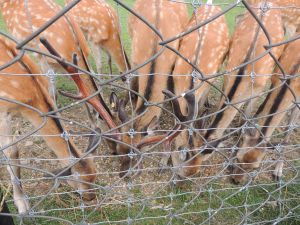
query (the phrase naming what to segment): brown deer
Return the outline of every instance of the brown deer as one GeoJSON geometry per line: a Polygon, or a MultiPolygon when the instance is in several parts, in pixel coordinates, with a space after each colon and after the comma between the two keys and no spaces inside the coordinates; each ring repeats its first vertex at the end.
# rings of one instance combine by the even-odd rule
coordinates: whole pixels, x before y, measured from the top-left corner
{"type": "MultiPolygon", "coordinates": [[[[158,45],[159,41],[159,37],[145,24],[133,15],[129,16],[129,30],[132,41],[132,60],[133,67],[141,65],[157,53],[163,51],[159,56],[147,64],[137,70],[137,76],[133,81],[133,88],[140,94],[134,105],[133,117],[127,116],[124,107],[124,101],[118,99],[116,95],[112,95],[111,100],[112,105],[116,106],[115,111],[121,122],[126,124],[121,127],[121,133],[127,133],[131,128],[134,132],[134,137],[127,134],[121,135],[121,139],[124,144],[116,143],[112,146],[117,154],[124,156],[122,160],[121,171],[124,171],[119,175],[124,177],[133,161],[126,155],[132,151],[129,145],[135,145],[144,141],[144,139],[151,138],[153,128],[157,126],[158,120],[161,114],[161,108],[156,106],[146,106],[145,102],[154,103],[158,103],[164,100],[163,90],[167,88],[168,81],[168,77],[171,73],[175,60],[176,54],[167,49],[163,49],[158,45]]],[[[177,4],[166,0],[139,0],[135,2],[134,9],[138,14],[142,16],[160,32],[163,38],[170,38],[182,32],[184,27],[188,20],[188,13],[185,4],[175,5],[177,4]]],[[[171,43],[170,46],[176,50],[180,46],[178,40],[171,43]]]]}
{"type": "MultiPolygon", "coordinates": [[[[48,80],[43,76],[34,76],[34,74],[40,74],[40,68],[31,60],[29,56],[25,55],[18,61],[6,68],[1,70],[2,73],[6,73],[9,75],[1,75],[0,80],[0,99],[1,97],[0,106],[0,131],[1,135],[0,140],[0,145],[9,161],[7,167],[11,177],[14,195],[14,201],[18,209],[19,213],[27,213],[29,209],[29,202],[24,195],[21,184],[19,182],[20,177],[19,154],[18,149],[16,145],[8,146],[15,141],[12,137],[11,120],[12,116],[20,116],[30,121],[32,125],[38,129],[39,133],[46,136],[43,137],[47,144],[54,152],[64,167],[71,165],[70,168],[60,175],[71,175],[78,174],[77,178],[65,179],[74,189],[83,191],[83,200],[92,200],[96,195],[90,190],[96,178],[95,173],[95,166],[92,158],[84,158],[79,161],[82,154],[74,144],[71,139],[66,140],[60,135],[64,133],[64,128],[59,119],[54,116],[60,116],[53,113],[54,117],[44,117],[43,114],[54,110],[54,104],[47,90],[48,80]],[[8,74],[30,74],[24,75],[13,76],[8,74]],[[72,165],[73,159],[78,160],[76,164],[72,165]]],[[[0,65],[2,66],[6,63],[14,59],[18,54],[15,43],[6,38],[0,37],[0,65]]]]}
{"type": "MultiPolygon", "coordinates": [[[[232,38],[231,43],[227,67],[227,71],[232,71],[231,73],[224,76],[224,81],[223,90],[224,94],[222,97],[217,111],[202,138],[197,139],[198,144],[192,147],[195,149],[202,149],[191,157],[187,157],[184,163],[190,166],[181,168],[184,172],[180,174],[186,174],[190,176],[197,173],[200,169],[194,169],[200,166],[202,161],[207,158],[207,155],[213,153],[216,148],[221,141],[223,134],[233,120],[239,109],[254,96],[256,97],[260,95],[265,87],[270,76],[264,76],[273,72],[274,62],[270,55],[267,54],[260,58],[256,61],[245,66],[241,66],[237,69],[239,65],[243,64],[265,52],[264,46],[268,44],[267,38],[251,14],[247,12],[238,24],[232,38]],[[250,76],[251,71],[261,76],[250,76]]],[[[256,15],[261,19],[271,38],[272,43],[281,42],[284,37],[280,12],[278,9],[272,9],[263,12],[259,6],[255,10],[256,15]]],[[[277,59],[281,54],[282,48],[278,47],[271,50],[277,59]]],[[[251,114],[248,106],[248,115],[251,114]]],[[[173,101],[173,105],[175,105],[176,101],[173,101]]]]}
{"type": "MultiPolygon", "coordinates": [[[[47,21],[57,14],[61,8],[52,1],[42,0],[37,2],[32,0],[11,1],[5,0],[1,2],[0,8],[7,25],[12,34],[18,39],[24,39],[28,36],[35,30],[39,28],[47,21]]],[[[46,38],[53,48],[57,49],[58,54],[67,61],[72,62],[74,53],[79,57],[78,65],[80,68],[90,71],[87,59],[90,52],[88,45],[80,28],[74,19],[65,15],[50,26],[35,39],[29,43],[31,47],[36,47],[42,50],[46,49],[40,42],[38,38],[46,38]]],[[[100,114],[104,113],[106,119],[110,124],[110,128],[115,126],[112,120],[109,119],[111,115],[100,94],[98,94],[88,102],[92,104],[97,104],[100,108],[104,107],[100,114]],[[101,104],[95,103],[95,102],[100,100],[101,104]]],[[[80,72],[79,77],[85,85],[89,93],[92,94],[98,90],[98,89],[93,79],[88,75],[80,72]]],[[[48,64],[56,69],[60,69],[60,65],[54,60],[50,58],[45,58],[40,55],[37,55],[42,62],[43,73],[46,73],[49,68],[48,64]]],[[[55,93],[52,88],[51,95],[55,97],[55,93]]],[[[78,88],[79,90],[81,84],[77,83],[78,88]]],[[[73,79],[76,83],[77,81],[73,79]]]]}
{"type": "MultiPolygon", "coordinates": [[[[112,6],[111,6],[103,0],[82,0],[71,10],[69,14],[73,16],[83,31],[86,35],[87,39],[92,43],[94,53],[96,56],[96,64],[99,74],[101,70],[101,56],[100,52],[102,48],[113,58],[117,65],[120,72],[124,72],[130,67],[128,59],[121,42],[120,33],[120,29],[119,24],[118,17],[115,11],[112,6]]],[[[67,0],[66,3],[72,2],[71,0],[67,0]]]]}
{"type": "MultiPolygon", "coordinates": [[[[5,0],[1,2],[0,8],[4,19],[11,34],[19,40],[23,40],[33,32],[42,26],[47,21],[57,14],[61,8],[51,1],[45,0],[36,1],[32,0],[13,0],[15,1],[5,0]]],[[[79,58],[78,64],[80,68],[88,70],[89,68],[87,60],[90,50],[79,26],[71,17],[63,16],[43,32],[35,39],[29,43],[31,47],[37,48],[42,50],[46,50],[37,38],[43,37],[47,39],[55,49],[58,49],[59,54],[65,59],[71,62],[73,53],[76,53],[79,58]]],[[[38,55],[39,59],[42,64],[42,70],[45,74],[51,67],[57,69],[57,62],[51,59],[46,59],[38,55]]],[[[90,90],[97,90],[95,83],[91,77],[82,73],[81,76],[90,90]]],[[[53,97],[56,93],[52,93],[53,97]]]]}
{"type": "Polygon", "coordinates": [[[248,3],[252,5],[256,4],[259,2],[269,2],[274,4],[273,8],[274,7],[279,8],[281,12],[283,24],[284,24],[285,32],[289,37],[293,36],[298,29],[299,31],[300,25],[300,0],[251,0],[247,0],[248,3]]]}
{"type": "MultiPolygon", "coordinates": [[[[234,166],[232,178],[235,183],[240,183],[245,181],[247,170],[251,169],[258,168],[266,153],[267,144],[270,140],[274,131],[278,126],[288,111],[292,109],[295,105],[294,101],[298,101],[300,96],[300,78],[295,75],[300,73],[300,40],[298,39],[288,44],[280,58],[280,62],[287,76],[285,77],[282,75],[280,70],[277,66],[275,73],[281,75],[272,75],[272,84],[271,89],[264,101],[257,111],[252,121],[254,124],[259,124],[259,128],[254,128],[246,130],[246,132],[243,136],[239,144],[239,149],[236,156],[237,162],[235,166],[234,166]]],[[[279,179],[282,175],[283,162],[278,162],[273,174],[274,178],[279,179]]]]}
{"type": "MultiPolygon", "coordinates": [[[[229,32],[224,16],[222,16],[206,25],[182,38],[180,45],[179,52],[200,70],[204,78],[217,72],[222,64],[229,47],[229,32]]],[[[201,75],[191,76],[198,72],[193,70],[192,66],[181,57],[177,56],[175,66],[172,75],[174,94],[176,96],[185,96],[178,99],[179,104],[179,108],[174,111],[180,120],[184,121],[188,120],[187,111],[194,112],[191,119],[201,116],[197,113],[201,110],[210,88],[210,84],[201,80],[201,75]],[[188,101],[184,98],[191,96],[184,94],[194,88],[198,88],[191,94],[195,97],[194,105],[188,105],[188,101]]],[[[193,162],[199,160],[198,156],[193,160],[187,160],[194,158],[193,148],[197,148],[201,139],[197,130],[191,137],[188,131],[183,131],[175,140],[175,146],[176,153],[172,153],[172,159],[173,165],[177,168],[180,166],[188,168],[187,170],[183,169],[178,172],[180,176],[185,177],[197,172],[192,170],[193,162]],[[192,150],[186,152],[186,149],[192,150]],[[183,162],[188,161],[186,165],[183,162]]],[[[200,23],[210,18],[223,10],[220,7],[211,5],[201,5],[195,12],[185,29],[188,30],[200,23]]],[[[195,129],[200,128],[198,123],[191,124],[195,129]]],[[[166,94],[172,97],[172,96],[170,92],[166,94]]],[[[213,78],[208,80],[213,83],[213,78]]],[[[193,169],[199,170],[198,166],[193,169]]]]}

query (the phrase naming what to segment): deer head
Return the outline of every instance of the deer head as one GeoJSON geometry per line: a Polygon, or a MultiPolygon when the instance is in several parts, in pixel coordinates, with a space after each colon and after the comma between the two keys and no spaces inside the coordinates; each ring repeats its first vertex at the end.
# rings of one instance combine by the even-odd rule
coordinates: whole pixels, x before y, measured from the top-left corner
{"type": "MultiPolygon", "coordinates": [[[[202,117],[206,112],[202,109],[205,102],[212,83],[214,79],[209,79],[208,81],[204,81],[208,76],[217,72],[222,64],[229,47],[229,34],[224,15],[182,38],[180,42],[179,53],[176,60],[174,69],[172,73],[172,77],[175,95],[171,92],[164,92],[169,98],[179,96],[179,98],[172,100],[175,114],[182,123],[193,119],[197,122],[184,123],[191,128],[181,132],[175,140],[175,151],[172,155],[172,160],[173,164],[177,169],[177,173],[183,177],[191,176],[199,172],[202,161],[208,158],[208,154],[202,154],[199,149],[203,144],[203,138],[198,129],[204,128],[205,121],[202,117]],[[202,115],[197,112],[204,111],[202,115]],[[196,89],[192,92],[189,90],[196,89]],[[194,68],[190,65],[193,64],[194,68]]],[[[217,14],[222,12],[221,7],[210,5],[202,5],[195,10],[191,19],[184,29],[188,30],[203,22],[217,14]]]]}
{"type": "MultiPolygon", "coordinates": [[[[247,171],[260,167],[261,162],[266,154],[267,147],[274,147],[274,145],[269,145],[273,133],[275,129],[280,123],[289,109],[293,107],[294,96],[299,96],[300,92],[299,89],[300,81],[299,77],[292,77],[300,71],[300,40],[298,39],[286,45],[283,53],[280,59],[280,63],[287,76],[279,75],[272,75],[272,86],[266,98],[257,111],[252,122],[258,124],[260,128],[248,128],[245,133],[241,138],[239,145],[239,149],[236,156],[237,163],[234,166],[232,178],[235,183],[244,183],[247,177],[247,171]],[[287,81],[281,78],[288,78],[287,81]]],[[[275,178],[282,175],[282,171],[277,171],[275,170],[273,174],[275,178]]],[[[283,72],[277,67],[274,74],[280,74],[283,72]]]]}
{"type": "MultiPolygon", "coordinates": [[[[160,137],[165,138],[166,134],[162,135],[157,135],[152,131],[158,124],[158,120],[161,114],[161,108],[158,106],[147,106],[145,102],[156,103],[164,101],[164,96],[161,91],[167,87],[168,81],[168,74],[170,74],[175,61],[176,55],[171,51],[159,46],[159,38],[170,38],[182,32],[184,25],[188,15],[186,6],[183,4],[179,7],[175,4],[169,1],[161,0],[139,0],[135,2],[134,11],[144,18],[149,23],[159,31],[156,33],[141,20],[134,15],[130,15],[129,20],[129,32],[132,39],[132,58],[133,66],[139,67],[140,65],[144,65],[136,71],[137,75],[131,83],[132,88],[138,93],[138,97],[133,101],[134,108],[130,117],[125,112],[124,101],[117,98],[113,93],[111,98],[111,104],[116,107],[115,112],[116,117],[120,124],[123,124],[120,130],[122,143],[115,143],[111,145],[116,153],[122,155],[123,162],[121,166],[122,171],[127,171],[133,161],[127,155],[134,150],[132,145],[136,150],[161,140],[160,137]],[[145,62],[157,54],[157,57],[149,62],[145,62]]],[[[179,42],[178,40],[169,44],[173,48],[178,50],[179,42]]],[[[124,172],[120,175],[124,176],[124,172]]]]}
{"type": "MultiPolygon", "coordinates": [[[[87,100],[94,108],[99,114],[102,119],[101,122],[101,130],[108,130],[108,134],[103,135],[106,139],[108,144],[115,154],[121,155],[120,159],[121,163],[120,170],[120,177],[129,176],[128,170],[131,166],[131,161],[128,155],[132,150],[140,150],[141,148],[151,144],[159,142],[163,140],[168,141],[171,134],[155,135],[149,137],[141,134],[137,134],[134,138],[131,138],[132,135],[128,132],[130,130],[128,125],[122,126],[119,128],[116,126],[128,122],[128,117],[125,111],[125,107],[124,100],[119,100],[116,94],[112,93],[110,99],[112,111],[107,111],[108,107],[106,106],[104,102],[97,101],[94,97],[87,100]]],[[[58,61],[66,71],[74,75],[71,76],[78,88],[80,93],[76,98],[77,100],[86,98],[91,95],[91,91],[85,85],[80,76],[80,74],[76,68],[65,63],[63,59],[58,61]]],[[[41,39],[42,42],[51,54],[59,58],[61,57],[54,48],[50,44],[46,39],[41,39]]],[[[151,134],[151,130],[156,122],[155,118],[147,126],[148,130],[147,132],[151,134]]],[[[76,59],[77,59],[75,54],[72,62],[76,66],[77,62],[76,59]]],[[[139,162],[138,166],[142,165],[139,162]]],[[[137,126],[137,130],[139,129],[137,126]]]]}
{"type": "MultiPolygon", "coordinates": [[[[38,132],[43,135],[45,141],[59,159],[62,165],[65,169],[48,174],[56,179],[60,176],[70,175],[70,177],[64,178],[75,190],[80,190],[84,200],[91,200],[96,197],[92,188],[96,178],[96,171],[93,159],[84,157],[96,149],[98,142],[96,139],[100,136],[94,136],[93,140],[90,140],[93,146],[90,145],[86,152],[82,152],[77,148],[72,139],[67,136],[63,137],[62,134],[66,134],[65,129],[59,118],[59,113],[53,113],[48,118],[45,114],[55,110],[54,103],[47,90],[47,79],[42,76],[33,76],[41,73],[40,68],[31,60],[29,56],[23,55],[21,59],[10,66],[2,69],[1,72],[9,74],[20,74],[20,76],[1,76],[0,81],[1,90],[0,93],[1,100],[0,105],[0,111],[2,118],[0,127],[1,131],[10,135],[11,125],[10,117],[19,115],[28,120],[36,129],[32,133],[38,132]],[[27,76],[21,76],[21,74],[31,74],[27,76]]],[[[0,61],[1,66],[17,57],[19,53],[16,49],[16,44],[7,38],[0,37],[0,61]]],[[[22,186],[13,181],[14,191],[14,198],[20,212],[26,211],[27,200],[19,196],[22,191],[22,186]]],[[[13,179],[20,176],[20,168],[17,166],[8,167],[13,179]]],[[[10,159],[16,159],[20,156],[14,152],[12,148],[7,148],[3,151],[10,159]]],[[[2,148],[13,142],[12,138],[9,136],[0,139],[0,144],[2,148]]]]}

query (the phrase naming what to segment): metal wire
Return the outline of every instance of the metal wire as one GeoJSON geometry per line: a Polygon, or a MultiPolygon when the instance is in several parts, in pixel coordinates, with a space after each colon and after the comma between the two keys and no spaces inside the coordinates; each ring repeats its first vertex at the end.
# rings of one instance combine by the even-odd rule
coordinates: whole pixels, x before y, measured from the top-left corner
{"type": "MultiPolygon", "coordinates": [[[[9,139],[14,141],[0,146],[0,193],[6,190],[5,198],[0,203],[9,205],[9,211],[3,211],[0,204],[0,225],[2,218],[12,217],[16,224],[201,224],[300,224],[299,137],[299,125],[297,119],[292,122],[284,120],[278,125],[259,123],[279,115],[288,114],[295,110],[299,110],[299,94],[292,85],[299,77],[299,64],[294,74],[290,74],[274,53],[274,48],[296,42],[300,38],[299,33],[280,42],[274,43],[261,15],[273,9],[289,9],[300,10],[300,6],[289,4],[285,6],[267,5],[254,6],[245,1],[192,1],[172,0],[172,4],[186,4],[192,13],[202,5],[221,6],[223,11],[204,21],[197,21],[196,26],[190,28],[173,37],[166,39],[159,28],[150,22],[131,6],[132,1],[113,0],[117,10],[120,30],[130,14],[142,23],[157,36],[159,51],[139,65],[134,65],[121,75],[116,74],[103,78],[105,74],[95,74],[61,58],[28,46],[36,38],[81,1],[74,0],[29,36],[20,41],[2,31],[0,35],[12,40],[19,50],[12,60],[0,65],[0,86],[2,77],[38,76],[48,76],[44,73],[32,74],[13,73],[4,70],[21,61],[24,54],[36,53],[46,58],[59,61],[71,68],[77,69],[79,73],[53,73],[54,79],[86,73],[95,80],[99,88],[89,96],[81,99],[62,103],[60,98],[55,99],[56,108],[46,112],[7,96],[0,89],[0,105],[6,103],[22,106],[22,110],[32,111],[42,117],[42,123],[34,127],[20,118],[12,119],[14,129],[20,129],[22,133],[0,134],[0,141],[9,139]],[[198,32],[201,36],[201,28],[223,16],[235,15],[234,10],[249,14],[256,22],[260,34],[266,38],[265,51],[260,54],[254,54],[246,61],[229,69],[223,68],[215,74],[206,74],[196,64],[197,60],[191,60],[181,54],[180,50],[171,46],[172,42],[183,39],[193,32],[198,32]],[[121,79],[125,77],[138,78],[145,76],[170,76],[170,74],[153,73],[140,74],[139,69],[153,62],[166,51],[170,51],[180,58],[199,74],[195,79],[202,81],[185,92],[160,102],[150,102],[143,94],[131,89],[130,83],[123,84],[121,79]],[[101,93],[107,100],[112,89],[126,96],[130,92],[143,100],[146,107],[145,111],[137,115],[132,100],[126,109],[132,117],[112,129],[108,129],[101,120],[96,124],[91,124],[84,112],[84,103],[101,93]],[[211,87],[208,97],[208,113],[186,121],[181,121],[175,112],[169,107],[169,103],[195,92],[201,87],[204,82],[211,87]],[[268,78],[278,76],[281,83],[275,87],[267,85],[262,92],[255,95],[253,83],[250,90],[251,96],[238,101],[232,101],[222,86],[225,75],[233,78],[268,78]],[[290,106],[267,114],[247,115],[241,106],[250,101],[259,99],[260,106],[273,93],[286,88],[291,97],[290,106]],[[97,141],[78,157],[62,158],[55,158],[41,138],[55,138],[64,137],[72,156],[71,138],[82,149],[89,144],[87,138],[98,137],[97,141]],[[162,112],[159,127],[152,131],[138,130],[134,123],[145,115],[150,107],[158,107],[162,112]],[[177,149],[173,142],[168,149],[162,148],[171,132],[197,136],[203,144],[199,146],[191,146],[177,149]],[[237,118],[227,127],[194,127],[193,123],[203,120],[208,124],[231,107],[236,110],[241,121],[237,118]],[[24,196],[30,204],[29,210],[23,214],[19,213],[14,203],[13,193],[8,190],[12,182],[22,186],[24,196]],[[254,149],[264,151],[265,155],[260,166],[252,170],[245,168],[254,162],[240,162],[239,152],[254,149]],[[96,175],[96,181],[79,181],[80,177],[79,173],[65,174],[85,160],[94,161],[96,170],[85,175],[96,175]],[[265,57],[271,57],[277,70],[269,74],[254,74],[255,63],[265,57]],[[204,161],[200,166],[200,174],[184,177],[178,171],[195,168],[190,164],[207,151],[213,152],[209,160],[204,161]],[[43,134],[38,133],[50,119],[60,120],[67,128],[60,134],[43,134]],[[137,136],[142,138],[151,132],[156,135],[166,134],[165,138],[141,150],[134,141],[137,136]],[[90,202],[84,201],[84,193],[81,188],[73,189],[66,182],[78,182],[89,187],[89,191],[96,193],[96,199],[90,202]],[[110,141],[130,149],[128,154],[113,155],[107,143],[110,141]],[[119,177],[119,160],[129,157],[130,169],[124,172],[132,177],[119,177]],[[258,141],[251,146],[241,147],[251,129],[256,131],[258,141]],[[12,146],[21,150],[20,159],[9,159],[7,153],[12,146]],[[14,173],[12,181],[10,175],[4,171],[6,167],[10,169],[17,167],[23,170],[20,180],[14,173]],[[208,139],[204,137],[208,130],[223,132],[222,138],[208,139]],[[231,177],[245,175],[245,184],[232,185],[231,177]],[[175,164],[165,163],[162,159],[173,162],[175,155],[186,159],[184,163],[175,164]],[[251,64],[252,74],[232,74],[251,64]],[[275,168],[283,164],[283,175],[272,179],[275,168]],[[124,143],[121,139],[115,139],[112,135],[127,136],[132,141],[124,143]],[[269,137],[262,131],[267,128],[276,130],[269,137]],[[224,99],[224,107],[217,107],[220,98],[224,99]],[[66,160],[69,164],[62,166],[66,160]],[[62,169],[53,173],[58,167],[62,169]],[[175,129],[174,124],[180,126],[175,129]],[[98,125],[101,131],[97,130],[98,125]]],[[[189,77],[193,74],[173,74],[174,77],[189,77]]],[[[122,38],[121,44],[130,44],[130,40],[122,38]]],[[[253,105],[253,110],[259,110],[259,105],[253,105]]],[[[295,62],[300,61],[298,53],[295,57],[295,62]]],[[[55,86],[56,90],[63,88],[55,86]]]]}

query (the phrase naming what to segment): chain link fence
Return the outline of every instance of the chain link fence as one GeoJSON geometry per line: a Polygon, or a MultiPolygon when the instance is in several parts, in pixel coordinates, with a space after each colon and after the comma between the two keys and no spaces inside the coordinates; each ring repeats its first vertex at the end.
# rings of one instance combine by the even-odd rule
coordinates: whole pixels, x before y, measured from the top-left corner
{"type": "MultiPolygon", "coordinates": [[[[102,63],[103,71],[97,73],[78,68],[76,61],[70,62],[41,50],[28,47],[28,43],[33,42],[41,34],[80,1],[76,0],[56,12],[58,14],[20,42],[3,30],[0,35],[11,40],[19,50],[12,60],[4,62],[0,59],[0,87],[7,85],[1,77],[45,76],[49,79],[56,98],[54,109],[46,113],[6,95],[3,88],[0,93],[1,116],[7,103],[24,106],[20,109],[34,111],[42,118],[42,122],[35,126],[20,117],[12,117],[12,134],[0,133],[1,144],[0,153],[0,184],[1,202],[0,224],[11,224],[10,218],[14,219],[15,224],[226,224],[300,224],[299,173],[300,160],[299,143],[299,127],[297,118],[289,119],[299,109],[298,100],[299,92],[297,88],[300,54],[296,52],[290,64],[294,69],[286,68],[274,53],[274,48],[292,43],[298,43],[295,48],[299,45],[299,32],[290,37],[287,33],[284,41],[273,43],[272,38],[263,18],[273,9],[285,10],[290,9],[299,14],[300,6],[296,1],[276,6],[264,1],[259,5],[252,6],[246,1],[203,1],[173,0],[174,4],[186,4],[190,15],[196,12],[199,7],[221,7],[222,11],[191,27],[174,37],[165,39],[158,28],[133,9],[134,1],[123,1],[115,0],[111,3],[117,12],[121,34],[121,41],[127,53],[131,54],[131,41],[126,27],[128,16],[133,14],[157,35],[157,45],[163,47],[141,65],[134,65],[121,75],[117,73],[117,69],[113,66],[113,74],[105,75],[106,58],[102,63]],[[192,72],[183,76],[192,77],[194,83],[205,83],[211,86],[207,99],[208,104],[204,104],[194,116],[185,121],[180,120],[176,109],[176,101],[170,104],[170,95],[161,102],[144,102],[146,110],[136,116],[131,98],[124,109],[130,116],[129,120],[111,129],[92,113],[88,115],[85,104],[100,93],[108,106],[110,96],[112,91],[125,98],[132,87],[130,83],[136,77],[159,75],[170,76],[170,74],[140,74],[137,69],[156,60],[162,52],[168,49],[191,65],[192,72]],[[265,50],[261,55],[252,55],[230,70],[226,69],[227,57],[218,73],[204,74],[196,63],[190,61],[177,49],[170,47],[171,41],[180,40],[193,32],[203,31],[207,25],[225,15],[231,35],[235,32],[236,20],[240,14],[246,14],[256,20],[257,30],[268,39],[264,46],[265,50]],[[33,52],[59,61],[68,72],[59,72],[47,66],[47,73],[31,74],[8,73],[5,69],[20,60],[25,53],[33,57],[33,52]],[[243,99],[237,102],[231,101],[227,90],[222,88],[226,76],[248,78],[252,84],[260,77],[269,77],[267,84],[261,93],[243,99]],[[71,100],[59,94],[55,95],[58,91],[78,91],[71,78],[75,81],[81,72],[90,75],[96,82],[98,89],[92,96],[71,100]],[[89,149],[76,157],[66,158],[57,158],[42,139],[55,137],[61,137],[69,145],[68,150],[72,153],[71,138],[80,149],[89,149]],[[152,106],[162,109],[159,125],[150,131],[138,130],[132,121],[138,120],[152,106]],[[252,148],[265,152],[259,167],[249,170],[243,166],[254,162],[239,162],[238,152],[252,148]],[[200,173],[190,176],[181,176],[178,171],[184,168],[194,167],[187,164],[174,164],[174,154],[183,161],[192,161],[202,154],[206,154],[208,148],[211,157],[196,166],[200,173]],[[188,140],[192,140],[196,132],[203,145],[188,145],[178,149],[172,141],[167,147],[165,143],[179,133],[187,132],[188,140]],[[71,170],[83,160],[95,162],[95,170],[84,175],[96,175],[96,181],[80,181],[83,175],[71,170]],[[214,126],[214,120],[228,107],[235,108],[238,113],[228,127],[214,126]],[[276,68],[271,74],[255,74],[255,63],[267,55],[271,57],[276,68]],[[57,119],[65,125],[62,133],[55,135],[38,133],[51,117],[57,119]],[[114,135],[125,136],[131,141],[128,154],[112,154],[111,143],[123,143],[121,139],[114,139],[114,135]],[[21,188],[23,197],[29,203],[28,210],[19,214],[13,198],[14,185],[21,188]],[[95,199],[87,202],[83,193],[88,189],[79,187],[75,189],[68,185],[69,181],[81,183],[89,187],[89,191],[95,193],[95,199]],[[272,117],[285,114],[285,116],[269,138],[263,130],[273,126],[272,117]],[[245,148],[242,143],[247,137],[248,131],[255,129],[258,141],[245,148]],[[205,135],[208,130],[224,129],[220,139],[208,140],[205,135]],[[19,159],[10,159],[5,152],[10,148],[20,149],[19,159]],[[241,104],[258,99],[251,108],[252,114],[247,116],[241,104]],[[120,164],[124,158],[128,157],[130,165],[120,178],[120,164]],[[21,168],[21,178],[10,174],[5,170],[15,166],[21,168]],[[148,143],[134,142],[136,137],[150,132],[148,143]],[[244,183],[234,184],[231,179],[242,174],[246,178],[244,183]],[[255,112],[263,111],[262,106],[270,104],[270,114],[263,115],[255,112]],[[229,75],[246,67],[252,67],[252,72],[229,75]],[[279,76],[277,88],[271,85],[271,77],[279,76]],[[204,124],[201,128],[191,125],[196,121],[204,120],[204,124]],[[280,103],[289,101],[292,103],[286,108],[279,108],[280,103]],[[269,123],[260,123],[260,118],[271,118],[269,123]],[[224,107],[218,108],[222,97],[225,99],[224,107]],[[276,91],[280,93],[275,99],[271,97],[276,91]],[[65,159],[69,164],[63,168],[65,159]],[[12,142],[5,143],[8,137],[12,142]],[[282,175],[278,168],[283,167],[282,175]],[[94,142],[88,142],[94,137],[94,142]],[[293,97],[288,97],[287,92],[293,97]]],[[[181,97],[193,95],[201,85],[195,85],[181,97]]],[[[143,95],[132,90],[135,94],[145,100],[143,95]]],[[[254,93],[255,84],[249,92],[254,93]]]]}

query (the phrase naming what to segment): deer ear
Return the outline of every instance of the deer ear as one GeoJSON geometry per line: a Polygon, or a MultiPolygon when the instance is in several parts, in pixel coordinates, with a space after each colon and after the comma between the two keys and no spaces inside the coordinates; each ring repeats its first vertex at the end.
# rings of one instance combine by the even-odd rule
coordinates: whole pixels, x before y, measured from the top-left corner
{"type": "MultiPolygon", "coordinates": [[[[94,153],[101,142],[100,138],[101,139],[100,135],[97,135],[95,132],[95,135],[90,136],[89,139],[88,148],[87,146],[86,152],[89,152],[92,148],[93,150],[89,153],[94,153]]],[[[100,134],[101,132],[102,131],[98,128],[96,128],[95,131],[100,134]]]]}
{"type": "Polygon", "coordinates": [[[118,111],[118,116],[121,121],[122,122],[124,123],[128,121],[129,119],[125,109],[125,102],[122,98],[119,102],[118,107],[117,105],[118,111]]]}
{"type": "Polygon", "coordinates": [[[110,105],[113,111],[116,112],[118,111],[119,100],[115,92],[112,92],[109,99],[110,103],[110,105]]]}
{"type": "Polygon", "coordinates": [[[150,135],[154,133],[154,131],[158,126],[158,117],[156,116],[154,116],[150,122],[147,127],[147,134],[150,135]]]}

